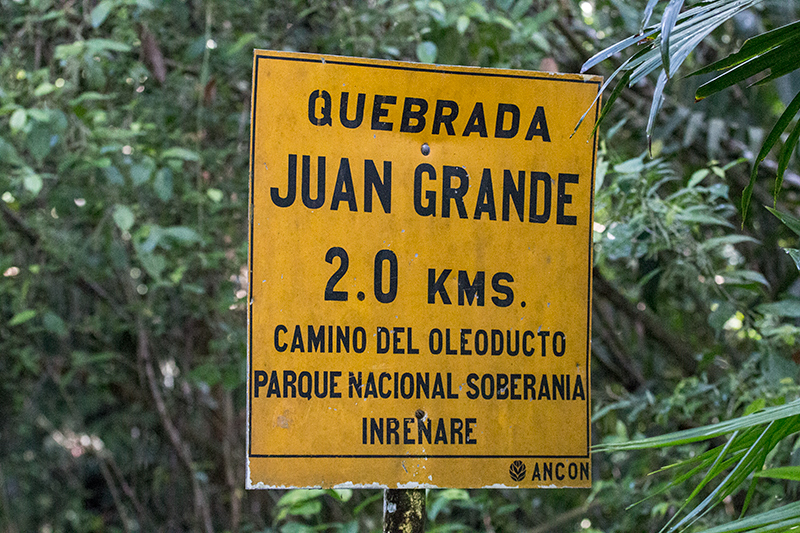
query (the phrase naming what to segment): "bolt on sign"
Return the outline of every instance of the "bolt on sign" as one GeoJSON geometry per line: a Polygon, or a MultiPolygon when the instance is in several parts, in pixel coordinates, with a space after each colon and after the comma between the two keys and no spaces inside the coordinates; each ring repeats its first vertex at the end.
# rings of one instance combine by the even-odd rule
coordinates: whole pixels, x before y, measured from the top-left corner
{"type": "Polygon", "coordinates": [[[593,184],[596,142],[584,133],[569,137],[582,114],[592,106],[601,84],[599,77],[464,67],[454,67],[256,50],[253,79],[250,208],[250,272],[248,390],[247,488],[324,487],[590,487],[590,345],[593,184]]]}

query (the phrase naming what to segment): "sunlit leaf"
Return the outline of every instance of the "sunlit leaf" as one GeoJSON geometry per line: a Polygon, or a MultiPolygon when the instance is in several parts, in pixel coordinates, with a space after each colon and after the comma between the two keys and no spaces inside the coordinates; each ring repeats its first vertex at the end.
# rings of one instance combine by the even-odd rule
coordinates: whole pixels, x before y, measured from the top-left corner
{"type": "Polygon", "coordinates": [[[295,489],[287,492],[280,498],[277,504],[279,506],[291,506],[318,498],[323,495],[324,495],[325,491],[321,489],[313,489],[307,490],[295,489]]]}
{"type": "Polygon", "coordinates": [[[199,242],[201,239],[199,234],[194,229],[184,226],[172,226],[174,227],[163,228],[163,235],[171,237],[180,241],[189,243],[194,242],[199,242]]]}
{"type": "Polygon", "coordinates": [[[791,530],[795,526],[800,525],[800,502],[795,502],[787,505],[748,517],[732,521],[728,523],[702,531],[702,533],[736,533],[748,531],[753,533],[782,532],[791,530]]]}
{"type": "Polygon", "coordinates": [[[109,0],[102,0],[93,8],[90,14],[91,23],[93,28],[98,28],[105,21],[109,14],[113,6],[112,2],[109,0]]]}
{"type": "Polygon", "coordinates": [[[34,173],[25,175],[23,179],[23,185],[25,189],[35,196],[37,196],[41,190],[43,186],[43,181],[41,175],[34,173]]]}
{"type": "Polygon", "coordinates": [[[113,219],[118,228],[122,231],[125,232],[129,231],[133,225],[135,218],[131,209],[125,205],[117,204],[114,208],[113,215],[113,219]]]}
{"type": "Polygon", "coordinates": [[[32,319],[36,316],[37,312],[31,309],[26,310],[15,314],[9,321],[7,326],[14,326],[22,324],[32,319]]]}
{"type": "Polygon", "coordinates": [[[196,152],[180,147],[174,147],[166,150],[162,153],[162,157],[166,159],[178,159],[188,161],[193,161],[195,162],[200,161],[200,156],[196,152]]]}
{"type": "Polygon", "coordinates": [[[11,115],[9,121],[9,125],[12,131],[18,131],[22,129],[25,125],[27,121],[27,114],[25,109],[16,109],[11,115]]]}
{"type": "Polygon", "coordinates": [[[711,250],[728,244],[732,245],[747,242],[758,244],[758,240],[747,235],[738,235],[734,234],[708,239],[704,241],[700,244],[701,249],[706,250],[711,250]]]}
{"type": "Polygon", "coordinates": [[[621,41],[597,53],[584,63],[581,68],[581,73],[584,73],[592,67],[628,47],[641,41],[654,34],[657,30],[653,29],[642,35],[635,35],[621,41]]]}
{"type": "Polygon", "coordinates": [[[416,48],[416,52],[418,60],[423,63],[434,63],[437,56],[438,48],[436,44],[430,41],[423,41],[418,44],[416,48]]]}
{"type": "Polygon", "coordinates": [[[640,27],[640,33],[643,33],[645,28],[649,21],[656,4],[657,4],[658,0],[649,0],[643,12],[643,16],[642,21],[640,27]]]}
{"type": "Polygon", "coordinates": [[[457,26],[457,30],[460,34],[464,34],[468,27],[470,23],[470,19],[463,15],[458,17],[456,25],[457,26]]]}
{"type": "Polygon", "coordinates": [[[224,194],[221,190],[214,188],[209,188],[206,192],[206,194],[213,202],[218,203],[223,200],[224,194]]]}

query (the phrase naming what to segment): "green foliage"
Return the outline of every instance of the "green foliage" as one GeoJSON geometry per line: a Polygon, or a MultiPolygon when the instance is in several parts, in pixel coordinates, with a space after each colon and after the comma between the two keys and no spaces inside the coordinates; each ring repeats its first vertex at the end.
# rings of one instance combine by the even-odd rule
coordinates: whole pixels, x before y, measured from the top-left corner
{"type": "MultiPolygon", "coordinates": [[[[650,22],[637,5],[620,0],[554,3],[541,0],[342,1],[168,2],[161,0],[110,0],[74,2],[0,0],[0,329],[0,529],[7,531],[379,531],[381,522],[380,490],[244,491],[247,211],[249,114],[253,47],[493,67],[577,70],[604,37],[635,33],[650,22]]],[[[695,528],[730,522],[750,501],[747,517],[711,531],[737,531],[768,522],[787,529],[797,506],[778,504],[796,497],[797,453],[788,427],[769,426],[764,414],[797,406],[798,270],[795,128],[790,129],[774,168],[785,177],[774,215],[754,216],[752,231],[739,230],[736,195],[746,184],[739,153],[706,154],[720,138],[709,123],[719,120],[741,137],[734,123],[771,128],[790,101],[759,85],[731,105],[728,91],[702,102],[702,121],[667,99],[657,128],[649,96],[622,90],[622,85],[640,87],[651,73],[668,70],[671,75],[653,86],[659,107],[665,86],[694,94],[693,80],[673,76],[684,63],[695,70],[716,64],[731,81],[738,67],[717,58],[776,58],[795,33],[778,6],[766,6],[754,16],[771,37],[749,41],[733,16],[755,2],[701,2],[680,12],[680,1],[645,6],[661,22],[595,56],[595,64],[638,42],[644,49],[616,67],[623,80],[602,110],[601,148],[596,181],[596,280],[593,355],[594,437],[607,451],[595,455],[592,491],[442,490],[428,493],[428,531],[652,531],[664,526],[710,472],[716,474],[695,497],[702,502],[733,472],[709,501],[695,528]],[[613,444],[707,424],[729,432],[674,448],[632,450],[613,444]],[[655,160],[640,156],[648,121],[655,160]],[[671,482],[703,465],[687,486],[671,482]],[[645,474],[676,462],[678,466],[651,477],[645,474]],[[628,506],[661,489],[658,495],[632,508],[628,506]],[[715,27],[733,38],[726,44],[715,27]],[[748,469],[759,481],[741,478],[748,469]]],[[[763,204],[772,198],[756,179],[752,196],[763,204]]]]}
{"type": "MultiPolygon", "coordinates": [[[[797,367],[775,358],[774,349],[793,350],[799,331],[791,321],[797,314],[797,299],[793,297],[756,306],[749,327],[742,321],[748,318],[740,312],[726,320],[735,309],[734,301],[742,301],[743,295],[730,293],[721,320],[715,320],[713,311],[708,322],[720,329],[752,330],[745,335],[754,341],[755,356],[773,377],[790,386],[789,395],[778,396],[777,406],[764,409],[766,398],[757,396],[740,418],[633,441],[625,439],[610,440],[597,449],[615,453],[625,450],[650,450],[663,447],[686,447],[698,441],[717,441],[710,448],[675,462],[668,470],[670,477],[665,485],[648,491],[651,497],[693,483],[694,489],[681,499],[678,509],[663,527],[662,531],[698,527],[711,511],[722,504],[729,505],[746,485],[747,490],[741,503],[740,518],[718,527],[697,529],[712,531],[784,531],[800,524],[800,510],[793,504],[771,510],[759,494],[758,479],[794,479],[797,466],[777,466],[794,449],[789,447],[800,432],[800,414],[794,380],[797,376],[797,367]],[[761,501],[760,511],[744,517],[752,503],[761,501]]],[[[715,29],[743,9],[758,3],[716,1],[698,5],[677,16],[683,1],[671,0],[665,9],[660,27],[649,30],[654,39],[617,69],[626,72],[615,93],[625,84],[632,85],[651,72],[660,71],[651,104],[647,130],[648,138],[653,130],[655,115],[663,104],[662,94],[667,82],[691,51],[715,29]],[[672,29],[685,38],[680,44],[669,44],[672,29]]],[[[772,81],[794,70],[797,64],[789,59],[796,36],[796,24],[793,23],[747,40],[738,51],[695,72],[700,75],[722,69],[726,72],[698,87],[696,96],[700,100],[768,69],[770,73],[761,82],[772,81]]],[[[796,114],[798,99],[796,95],[764,139],[742,195],[742,216],[746,215],[757,183],[758,169],[796,114]]],[[[779,157],[774,195],[775,203],[798,136],[792,130],[779,157]]],[[[628,38],[599,53],[585,64],[586,68],[635,43],[628,38]]],[[[800,224],[792,215],[767,207],[787,227],[799,235],[800,224]]],[[[755,271],[742,276],[743,280],[759,281],[768,288],[768,281],[755,271]]],[[[738,241],[725,236],[712,238],[707,242],[746,242],[745,235],[738,241]]],[[[644,27],[655,6],[654,0],[645,8],[644,27]]],[[[782,489],[773,485],[766,493],[780,493],[782,489]]],[[[720,280],[727,283],[727,277],[720,276],[720,280]]],[[[701,180],[707,173],[696,176],[701,180]]]]}

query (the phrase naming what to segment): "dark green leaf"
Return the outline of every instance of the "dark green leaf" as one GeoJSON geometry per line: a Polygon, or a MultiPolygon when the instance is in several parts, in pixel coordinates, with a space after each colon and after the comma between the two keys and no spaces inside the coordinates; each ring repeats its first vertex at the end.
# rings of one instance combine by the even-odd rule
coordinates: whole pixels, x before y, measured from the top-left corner
{"type": "Polygon", "coordinates": [[[776,29],[761,34],[755,37],[748,39],[742,46],[738,52],[732,54],[703,68],[691,73],[690,76],[705,74],[715,71],[727,69],[765,52],[778,45],[789,40],[797,39],[800,35],[800,20],[776,29]]]}
{"type": "Polygon", "coordinates": [[[783,317],[800,318],[800,300],[792,299],[789,299],[771,303],[762,304],[757,307],[758,312],[766,315],[767,314],[783,317]]]}
{"type": "Polygon", "coordinates": [[[145,157],[140,161],[132,165],[131,164],[130,173],[131,179],[134,185],[140,185],[148,181],[152,175],[155,169],[155,163],[149,157],[145,157]]]}
{"type": "Polygon", "coordinates": [[[47,311],[43,316],[42,321],[46,330],[60,337],[66,336],[69,332],[64,321],[56,314],[51,311],[47,311]]]}
{"type": "Polygon", "coordinates": [[[49,153],[58,140],[47,123],[35,121],[32,125],[27,137],[26,144],[30,153],[37,161],[41,162],[49,153]]]}
{"type": "Polygon", "coordinates": [[[790,103],[786,109],[767,136],[763,143],[760,151],[754,162],[753,167],[748,184],[743,192],[742,199],[742,208],[743,218],[746,218],[755,183],[757,176],[758,167],[769,153],[800,108],[800,91],[790,103]]]}
{"type": "Polygon", "coordinates": [[[22,165],[23,162],[13,145],[1,137],[0,138],[0,164],[22,165]]]}
{"type": "Polygon", "coordinates": [[[777,203],[777,198],[782,185],[785,172],[788,167],[792,154],[800,138],[800,122],[799,120],[790,133],[781,150],[778,161],[778,165],[774,196],[774,202],[777,203]]]}
{"type": "Polygon", "coordinates": [[[595,135],[600,125],[611,109],[613,104],[628,82],[631,74],[629,70],[623,76],[610,95],[607,102],[602,107],[600,115],[595,124],[589,136],[590,140],[595,135]]]}
{"type": "Polygon", "coordinates": [[[124,185],[125,181],[124,177],[117,167],[113,165],[110,165],[102,169],[105,176],[109,184],[114,185],[124,185]]]}
{"type": "Polygon", "coordinates": [[[738,65],[732,69],[702,85],[697,89],[695,97],[698,101],[738,83],[772,66],[776,58],[784,48],[776,48],[764,54],[755,57],[738,65]]]}
{"type": "Polygon", "coordinates": [[[166,202],[170,200],[173,194],[173,176],[172,171],[166,167],[159,170],[153,183],[153,187],[156,194],[162,201],[166,202]]]}

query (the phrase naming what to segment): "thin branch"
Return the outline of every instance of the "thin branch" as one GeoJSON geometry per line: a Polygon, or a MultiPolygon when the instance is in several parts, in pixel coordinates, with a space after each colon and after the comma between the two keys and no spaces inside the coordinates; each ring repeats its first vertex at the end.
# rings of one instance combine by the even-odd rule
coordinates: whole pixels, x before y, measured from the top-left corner
{"type": "Polygon", "coordinates": [[[129,315],[108,293],[101,285],[82,272],[77,272],[72,269],[69,261],[63,258],[48,245],[42,235],[38,234],[24,219],[0,201],[0,211],[6,221],[13,230],[20,234],[33,246],[38,246],[56,261],[64,269],[74,276],[81,289],[98,297],[108,305],[120,318],[129,319],[129,315]]]}
{"type": "Polygon", "coordinates": [[[223,454],[225,475],[231,500],[230,502],[231,510],[231,522],[230,526],[232,533],[238,533],[241,516],[241,503],[240,490],[237,486],[235,467],[236,463],[232,449],[231,440],[238,436],[235,425],[233,400],[231,391],[223,389],[222,393],[223,401],[223,412],[225,420],[226,433],[223,439],[223,454]]]}
{"type": "Polygon", "coordinates": [[[150,391],[152,397],[163,426],[178,457],[189,473],[194,495],[195,507],[199,510],[206,533],[214,533],[213,524],[211,518],[209,504],[196,477],[188,445],[184,441],[169,414],[162,394],[159,388],[150,351],[148,334],[141,317],[137,315],[136,322],[138,337],[138,357],[144,369],[150,391]]]}
{"type": "Polygon", "coordinates": [[[676,363],[683,369],[685,374],[690,375],[696,373],[698,364],[694,357],[695,353],[692,347],[662,325],[658,318],[649,312],[640,310],[614,287],[595,269],[593,273],[593,286],[595,292],[610,302],[619,310],[628,316],[631,320],[640,322],[651,337],[666,347],[669,353],[673,355],[676,363]]]}
{"type": "Polygon", "coordinates": [[[599,325],[599,331],[601,339],[613,356],[617,367],[622,367],[619,371],[618,377],[627,390],[634,391],[644,385],[646,381],[639,368],[634,362],[626,350],[623,344],[614,332],[613,321],[605,302],[596,302],[595,308],[598,321],[594,323],[599,325]]]}
{"type": "Polygon", "coordinates": [[[111,470],[118,480],[124,493],[130,500],[136,510],[139,520],[139,527],[143,528],[146,522],[147,514],[143,506],[136,495],[134,489],[128,484],[123,475],[112,454],[106,450],[102,455],[102,459],[107,462],[111,469],[111,470]]]}
{"type": "Polygon", "coordinates": [[[582,63],[586,61],[589,57],[588,53],[583,46],[583,45],[575,36],[574,31],[567,27],[561,19],[557,18],[552,21],[553,25],[567,41],[582,63]]]}
{"type": "Polygon", "coordinates": [[[19,530],[17,526],[11,519],[12,512],[6,489],[6,484],[2,469],[2,465],[0,462],[0,510],[4,510],[0,515],[5,517],[4,524],[8,533],[18,533],[19,530]]]}
{"type": "Polygon", "coordinates": [[[114,481],[114,479],[103,458],[98,456],[98,461],[101,473],[107,484],[124,529],[126,533],[131,533],[131,531],[127,514],[120,498],[119,492],[114,481]]]}

